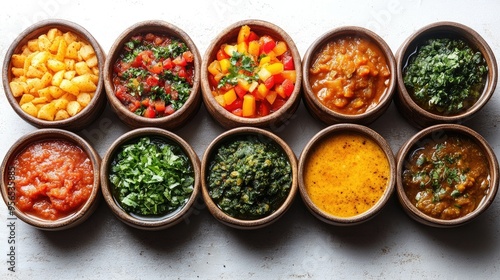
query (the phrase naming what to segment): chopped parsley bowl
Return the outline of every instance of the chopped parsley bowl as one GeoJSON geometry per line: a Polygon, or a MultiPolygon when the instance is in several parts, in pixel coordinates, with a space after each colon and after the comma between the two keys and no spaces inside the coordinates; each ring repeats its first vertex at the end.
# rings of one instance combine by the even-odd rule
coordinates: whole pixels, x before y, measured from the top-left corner
{"type": "Polygon", "coordinates": [[[161,229],[181,221],[190,211],[199,191],[199,159],[188,143],[178,136],[169,131],[157,128],[143,128],[133,130],[123,135],[113,143],[103,158],[101,173],[102,190],[105,200],[116,216],[124,222],[135,227],[146,229],[161,229]]]}

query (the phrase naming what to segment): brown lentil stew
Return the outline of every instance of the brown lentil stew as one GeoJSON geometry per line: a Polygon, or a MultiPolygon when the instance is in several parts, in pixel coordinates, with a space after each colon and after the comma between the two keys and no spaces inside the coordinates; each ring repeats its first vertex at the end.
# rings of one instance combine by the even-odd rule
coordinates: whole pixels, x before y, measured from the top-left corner
{"type": "Polygon", "coordinates": [[[458,135],[454,135],[438,141],[430,141],[420,148],[414,150],[407,160],[403,176],[403,183],[406,195],[417,208],[425,214],[435,218],[447,220],[455,219],[469,214],[476,208],[488,191],[490,183],[488,162],[482,150],[473,140],[458,135]]]}
{"type": "Polygon", "coordinates": [[[323,48],[316,56],[310,70],[310,75],[311,87],[320,102],[330,109],[339,113],[353,115],[363,113],[376,105],[389,86],[390,74],[389,68],[382,50],[371,40],[365,37],[349,36],[345,36],[326,44],[323,48]]]}

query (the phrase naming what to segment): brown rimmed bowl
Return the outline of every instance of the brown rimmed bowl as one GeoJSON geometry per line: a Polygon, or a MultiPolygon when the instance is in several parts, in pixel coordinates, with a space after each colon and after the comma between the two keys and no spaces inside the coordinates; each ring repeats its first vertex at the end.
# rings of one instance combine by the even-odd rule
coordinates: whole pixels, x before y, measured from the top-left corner
{"type": "Polygon", "coordinates": [[[203,57],[201,75],[201,85],[203,100],[206,107],[210,115],[222,126],[229,129],[242,126],[265,128],[276,128],[287,122],[293,115],[297,109],[300,103],[302,75],[300,54],[292,38],[281,28],[270,22],[260,20],[250,19],[236,22],[230,25],[220,32],[212,41],[208,47],[203,57]],[[293,57],[296,74],[296,81],[294,90],[284,105],[276,111],[266,116],[251,118],[243,117],[235,115],[223,108],[215,99],[212,93],[209,78],[208,65],[216,59],[217,52],[222,44],[236,42],[240,27],[247,25],[260,36],[265,35],[269,35],[278,41],[285,41],[293,57]]]}
{"type": "Polygon", "coordinates": [[[493,51],[485,40],[475,31],[471,28],[460,23],[444,21],[433,23],[423,27],[415,32],[405,40],[396,52],[397,74],[397,93],[395,97],[395,103],[402,116],[411,124],[418,128],[422,128],[441,123],[456,123],[460,124],[470,119],[487,104],[494,93],[498,78],[498,69],[496,60],[493,51]],[[486,62],[488,69],[487,79],[482,93],[479,98],[471,107],[464,111],[455,115],[441,115],[430,112],[419,106],[412,98],[404,83],[404,68],[411,54],[414,53],[418,46],[422,44],[428,39],[441,37],[462,39],[473,49],[481,52],[486,62]]]}
{"type": "Polygon", "coordinates": [[[233,228],[247,230],[263,228],[270,225],[275,222],[284,215],[291,205],[297,192],[297,162],[295,154],[289,146],[280,138],[274,134],[264,129],[252,127],[238,127],[227,131],[221,134],[213,140],[207,148],[202,159],[201,175],[202,179],[202,195],[209,212],[221,223],[233,228]],[[287,158],[290,164],[292,174],[292,180],[289,192],[283,203],[271,213],[269,215],[255,219],[242,219],[231,216],[221,209],[211,197],[207,179],[210,174],[210,166],[213,158],[221,146],[234,141],[235,137],[249,137],[247,136],[256,137],[263,142],[268,142],[268,141],[282,150],[287,158]]]}
{"type": "Polygon", "coordinates": [[[173,133],[163,129],[149,127],[151,128],[138,128],[124,134],[114,141],[107,151],[103,159],[101,167],[101,177],[102,191],[105,201],[115,216],[124,223],[132,227],[145,230],[160,230],[169,228],[187,219],[192,212],[192,208],[198,196],[200,185],[200,162],[198,156],[189,144],[180,137],[173,133]],[[157,138],[177,146],[183,151],[188,158],[193,170],[194,176],[193,190],[189,198],[184,205],[170,213],[157,217],[148,217],[131,214],[124,210],[119,204],[114,194],[113,186],[109,179],[110,170],[114,159],[121,150],[123,145],[135,142],[143,137],[157,138]]]}
{"type": "Polygon", "coordinates": [[[104,82],[107,98],[111,106],[111,108],[122,122],[131,128],[154,127],[171,130],[175,130],[180,128],[190,120],[198,111],[201,105],[200,86],[200,70],[201,60],[199,52],[195,43],[186,32],[171,23],[160,20],[149,20],[139,22],[125,29],[115,40],[108,53],[104,68],[104,82]],[[155,118],[149,118],[135,114],[127,109],[115,95],[115,87],[113,83],[114,65],[122,52],[125,44],[132,37],[141,33],[163,34],[174,37],[185,43],[194,56],[194,62],[193,85],[189,97],[180,109],[167,116],[155,118]]]}
{"type": "Polygon", "coordinates": [[[397,194],[402,207],[407,214],[416,221],[432,227],[449,228],[460,226],[465,224],[475,219],[489,208],[493,202],[498,190],[499,176],[499,168],[497,159],[493,150],[485,139],[478,133],[468,127],[456,124],[440,124],[425,128],[413,136],[404,143],[397,154],[397,169],[396,173],[397,177],[397,194]],[[411,202],[406,193],[403,181],[403,173],[408,162],[408,158],[416,149],[420,149],[424,147],[426,143],[437,140],[446,139],[450,134],[457,135],[473,140],[474,143],[478,145],[486,157],[489,168],[489,187],[485,195],[474,210],[468,214],[462,217],[450,220],[435,218],[423,213],[411,202]]]}
{"type": "Polygon", "coordinates": [[[365,125],[372,123],[386,111],[392,101],[396,86],[396,62],[392,51],[383,38],[371,31],[362,27],[352,26],[345,26],[332,29],[319,37],[313,42],[304,55],[302,66],[303,78],[303,99],[306,107],[312,116],[328,125],[340,123],[355,123],[365,125]],[[385,91],[380,96],[379,100],[362,113],[356,114],[348,114],[339,112],[329,108],[319,100],[311,85],[311,75],[310,70],[322,49],[326,47],[328,43],[338,40],[345,37],[360,38],[367,40],[377,46],[384,56],[390,75],[385,91]]]}
{"type": "Polygon", "coordinates": [[[83,27],[71,21],[59,19],[50,19],[40,21],[32,25],[20,33],[12,43],[6,53],[2,68],[2,80],[5,94],[9,103],[16,113],[27,122],[38,128],[56,128],[74,131],[79,131],[90,125],[93,121],[97,119],[103,111],[106,105],[106,99],[104,91],[104,83],[102,77],[105,60],[105,55],[98,41],[83,27]],[[76,35],[80,39],[90,44],[93,48],[98,61],[99,77],[96,90],[89,104],[75,115],[63,120],[56,120],[52,121],[40,119],[29,114],[22,110],[19,104],[19,98],[14,97],[11,88],[9,84],[13,77],[11,69],[13,67],[12,60],[12,55],[22,53],[22,47],[26,45],[30,40],[38,38],[40,35],[45,34],[52,28],[57,28],[63,32],[71,32],[76,35]]]}
{"type": "MultiPolygon", "coordinates": [[[[298,169],[299,175],[298,179],[300,194],[304,203],[313,216],[326,223],[337,226],[351,226],[360,224],[369,220],[379,214],[387,203],[393,193],[396,180],[396,164],[393,152],[385,139],[371,128],[357,124],[336,124],[325,128],[312,137],[303,150],[299,159],[298,169]],[[333,136],[345,133],[352,133],[360,135],[369,139],[379,146],[387,160],[389,169],[388,171],[389,177],[387,180],[387,184],[380,198],[368,209],[364,212],[348,217],[342,217],[328,212],[316,204],[311,198],[304,178],[307,171],[309,161],[311,156],[322,142],[326,139],[333,136]]],[[[362,197],[356,197],[357,200],[362,197]]],[[[332,185],[335,183],[332,180],[332,185]]]]}
{"type": "Polygon", "coordinates": [[[90,217],[97,207],[101,197],[100,184],[99,176],[101,159],[99,155],[89,143],[75,133],[59,129],[40,129],[21,137],[8,151],[2,163],[1,168],[2,175],[1,188],[2,197],[8,208],[9,212],[15,215],[21,220],[34,227],[42,230],[53,231],[63,230],[74,227],[82,223],[90,217]],[[30,214],[25,213],[17,209],[15,205],[15,185],[13,176],[15,176],[15,169],[14,162],[16,157],[25,149],[35,143],[48,140],[63,140],[73,144],[81,148],[87,155],[92,163],[93,169],[93,186],[92,191],[87,201],[75,212],[65,217],[54,220],[43,219],[30,214]]]}

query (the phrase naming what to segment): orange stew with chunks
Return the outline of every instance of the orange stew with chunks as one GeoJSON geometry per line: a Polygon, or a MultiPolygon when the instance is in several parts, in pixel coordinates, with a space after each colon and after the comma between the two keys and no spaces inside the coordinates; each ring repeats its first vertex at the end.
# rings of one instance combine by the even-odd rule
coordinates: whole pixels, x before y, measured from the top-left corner
{"type": "Polygon", "coordinates": [[[125,44],[122,52],[114,65],[113,81],[115,88],[115,96],[132,112],[143,117],[152,118],[162,117],[170,115],[181,108],[189,98],[193,86],[194,72],[194,56],[185,43],[173,37],[166,35],[147,33],[134,36],[125,44]]]}
{"type": "Polygon", "coordinates": [[[439,141],[430,140],[422,147],[414,150],[407,160],[403,176],[403,183],[406,194],[409,199],[420,211],[429,216],[440,219],[449,220],[465,216],[475,209],[489,190],[490,181],[488,161],[485,155],[478,145],[470,139],[458,134],[439,141]]]}
{"type": "Polygon", "coordinates": [[[369,110],[377,104],[389,86],[390,76],[390,71],[384,55],[380,48],[371,40],[367,38],[359,36],[345,36],[326,44],[321,51],[317,54],[309,71],[311,87],[320,102],[328,108],[339,113],[351,115],[360,114],[369,110]]]}
{"type": "Polygon", "coordinates": [[[18,154],[14,160],[13,165],[15,172],[15,206],[22,212],[47,220],[56,220],[70,215],[83,206],[90,196],[94,182],[93,165],[87,154],[79,146],[63,140],[46,140],[29,146],[18,154]]]}
{"type": "Polygon", "coordinates": [[[270,36],[265,34],[257,34],[246,25],[240,28],[236,43],[222,44],[216,55],[216,59],[208,65],[208,75],[212,93],[218,103],[228,111],[238,116],[251,118],[269,115],[282,107],[294,91],[296,78],[296,71],[292,55],[286,43],[270,36]]]}

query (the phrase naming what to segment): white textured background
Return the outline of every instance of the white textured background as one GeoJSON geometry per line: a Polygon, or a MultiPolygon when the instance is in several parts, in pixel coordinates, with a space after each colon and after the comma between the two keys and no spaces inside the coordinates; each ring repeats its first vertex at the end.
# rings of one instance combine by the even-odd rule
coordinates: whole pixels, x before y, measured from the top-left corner
{"type": "MultiPolygon", "coordinates": [[[[147,232],[131,228],[117,220],[104,202],[87,222],[73,229],[60,232],[43,232],[30,227],[17,220],[16,225],[16,273],[9,272],[7,263],[9,250],[6,206],[0,202],[0,279],[221,279],[498,279],[500,275],[500,203],[497,199],[490,209],[473,223],[454,229],[434,229],[416,223],[405,215],[394,197],[380,215],[366,224],[348,228],[329,226],[317,220],[307,212],[299,196],[295,203],[281,220],[267,228],[255,231],[234,230],[219,223],[209,214],[200,199],[190,219],[170,229],[158,232],[147,232]]],[[[39,0],[35,1],[4,1],[0,10],[0,60],[1,64],[10,44],[19,33],[38,20],[56,18],[72,20],[89,30],[107,53],[114,40],[124,29],[137,22],[148,19],[161,19],[177,25],[189,34],[203,54],[211,40],[224,28],[235,21],[252,18],[267,20],[283,28],[294,40],[302,56],[316,38],[330,29],[345,25],[363,26],[377,32],[395,52],[404,39],[417,29],[432,22],[444,20],[456,21],[470,26],[483,36],[498,56],[500,49],[500,1],[471,1],[391,0],[369,1],[251,1],[241,0],[209,1],[148,1],[130,0],[113,3],[102,1],[39,0]]],[[[308,140],[325,126],[311,118],[302,103],[292,122],[282,129],[273,131],[286,140],[298,156],[308,140]]],[[[192,123],[176,132],[190,143],[201,158],[207,146],[223,129],[213,122],[203,106],[192,123]]],[[[20,136],[35,129],[16,116],[2,92],[0,96],[0,160],[20,136]]],[[[102,156],[112,141],[127,130],[108,110],[90,127],[78,133],[91,142],[102,156]],[[111,119],[114,124],[108,129],[103,129],[100,125],[111,119]]],[[[482,112],[466,124],[482,134],[499,154],[500,150],[499,104],[498,90],[482,112]]],[[[392,104],[387,113],[370,126],[387,138],[394,152],[417,130],[407,125],[392,104]]]]}

